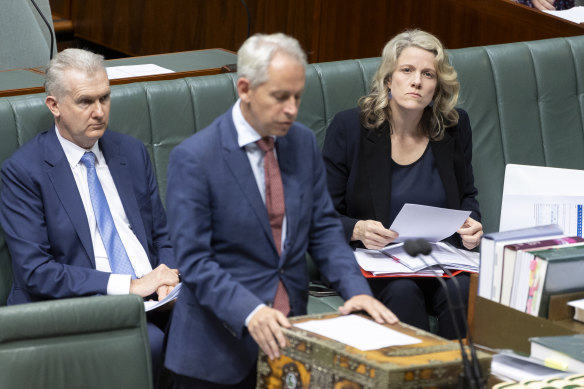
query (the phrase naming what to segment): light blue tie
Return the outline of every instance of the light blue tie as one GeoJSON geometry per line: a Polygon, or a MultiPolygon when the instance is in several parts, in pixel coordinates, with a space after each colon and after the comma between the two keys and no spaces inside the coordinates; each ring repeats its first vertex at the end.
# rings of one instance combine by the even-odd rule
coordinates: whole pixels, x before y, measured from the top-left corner
{"type": "Polygon", "coordinates": [[[87,177],[90,196],[99,231],[108,256],[112,272],[118,274],[130,274],[134,280],[136,277],[129,258],[116,229],[110,209],[104,192],[97,175],[95,167],[95,161],[96,155],[92,152],[86,152],[80,160],[87,167],[87,177]]]}

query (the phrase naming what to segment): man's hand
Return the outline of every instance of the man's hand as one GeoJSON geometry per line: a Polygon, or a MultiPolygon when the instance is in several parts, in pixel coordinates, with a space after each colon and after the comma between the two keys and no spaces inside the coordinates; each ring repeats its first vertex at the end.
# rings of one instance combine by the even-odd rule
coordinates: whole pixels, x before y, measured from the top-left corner
{"type": "Polygon", "coordinates": [[[158,301],[160,301],[164,299],[174,288],[174,286],[167,285],[163,285],[159,287],[156,292],[158,297],[158,301]]]}
{"type": "Polygon", "coordinates": [[[179,281],[178,273],[179,274],[178,269],[169,269],[166,265],[162,264],[141,278],[132,280],[130,286],[130,294],[136,294],[142,297],[148,296],[155,292],[157,292],[161,286],[168,286],[173,287],[177,285],[179,281]]]}
{"type": "Polygon", "coordinates": [[[354,296],[345,302],[343,306],[339,307],[339,311],[343,316],[353,312],[362,310],[366,312],[378,323],[383,324],[383,323],[394,324],[398,322],[398,319],[393,312],[392,312],[379,301],[372,297],[364,294],[354,296]]]}
{"type": "Polygon", "coordinates": [[[457,232],[461,236],[464,247],[470,250],[478,246],[483,235],[483,228],[481,223],[469,217],[468,218],[463,225],[457,232]]]}
{"type": "Polygon", "coordinates": [[[369,220],[360,220],[355,225],[351,240],[360,240],[367,249],[381,249],[398,237],[397,233],[384,227],[379,221],[369,220]]]}
{"type": "Polygon", "coordinates": [[[267,354],[270,359],[274,359],[280,356],[279,350],[287,345],[286,339],[283,334],[280,327],[290,328],[291,325],[287,318],[280,312],[272,308],[266,306],[259,309],[251,318],[248,325],[248,329],[253,338],[261,349],[267,354]]]}

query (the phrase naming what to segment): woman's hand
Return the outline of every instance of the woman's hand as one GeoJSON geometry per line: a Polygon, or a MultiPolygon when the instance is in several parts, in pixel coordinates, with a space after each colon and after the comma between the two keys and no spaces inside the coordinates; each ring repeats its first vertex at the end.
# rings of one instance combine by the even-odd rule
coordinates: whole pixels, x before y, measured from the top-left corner
{"type": "Polygon", "coordinates": [[[470,250],[478,246],[480,242],[481,238],[483,234],[483,228],[481,223],[475,220],[470,217],[468,217],[465,222],[462,226],[457,232],[461,236],[464,247],[470,250]]]}
{"type": "Polygon", "coordinates": [[[548,10],[555,10],[554,4],[555,0],[532,0],[532,3],[534,7],[538,9],[543,11],[548,10]]]}
{"type": "Polygon", "coordinates": [[[351,240],[360,240],[367,249],[381,249],[398,237],[397,233],[384,227],[380,222],[372,220],[360,220],[355,225],[351,240]]]}

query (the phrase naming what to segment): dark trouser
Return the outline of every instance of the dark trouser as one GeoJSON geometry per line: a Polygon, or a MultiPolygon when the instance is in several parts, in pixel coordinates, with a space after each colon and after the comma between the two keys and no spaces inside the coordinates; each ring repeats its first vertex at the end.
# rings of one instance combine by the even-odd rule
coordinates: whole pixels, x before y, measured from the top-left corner
{"type": "Polygon", "coordinates": [[[446,283],[447,293],[436,278],[383,278],[369,279],[369,283],[376,298],[386,305],[403,322],[427,331],[430,331],[428,314],[436,315],[438,319],[438,335],[448,339],[456,339],[455,323],[457,324],[462,337],[466,337],[466,329],[465,324],[467,312],[470,277],[468,273],[461,273],[455,277],[459,284],[462,309],[455,309],[460,305],[458,291],[452,279],[442,278],[446,283]],[[453,321],[450,310],[448,309],[447,292],[452,304],[455,308],[454,312],[455,320],[453,321]]]}
{"type": "MultiPolygon", "coordinates": [[[[227,384],[229,385],[215,383],[184,376],[174,373],[172,373],[174,385],[172,389],[253,389],[256,387],[257,371],[255,365],[252,370],[240,383],[234,384],[227,384]]],[[[219,369],[222,367],[216,367],[219,369]]]]}
{"type": "Polygon", "coordinates": [[[151,311],[147,312],[147,327],[150,345],[153,377],[153,387],[158,388],[164,366],[165,335],[169,320],[171,310],[159,312],[157,311],[151,311]]]}

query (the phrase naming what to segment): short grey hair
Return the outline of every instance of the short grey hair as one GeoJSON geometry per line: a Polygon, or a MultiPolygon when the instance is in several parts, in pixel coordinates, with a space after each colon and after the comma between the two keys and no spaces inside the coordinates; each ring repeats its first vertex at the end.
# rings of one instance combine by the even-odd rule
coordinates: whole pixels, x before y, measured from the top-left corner
{"type": "Polygon", "coordinates": [[[86,74],[91,75],[101,71],[105,71],[104,58],[102,55],[96,54],[86,50],[80,49],[71,49],[60,51],[50,62],[45,72],[45,80],[44,85],[47,96],[61,97],[68,92],[63,78],[66,71],[71,69],[80,71],[86,74]]]}
{"type": "Polygon", "coordinates": [[[251,87],[255,87],[267,81],[268,75],[268,68],[273,57],[278,53],[282,53],[295,59],[306,69],[307,64],[306,55],[300,46],[299,42],[295,39],[282,33],[268,34],[255,34],[246,40],[240,48],[238,52],[237,72],[239,78],[246,77],[250,82],[251,87]]]}

